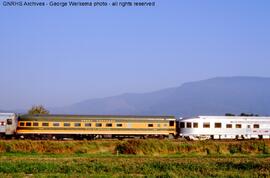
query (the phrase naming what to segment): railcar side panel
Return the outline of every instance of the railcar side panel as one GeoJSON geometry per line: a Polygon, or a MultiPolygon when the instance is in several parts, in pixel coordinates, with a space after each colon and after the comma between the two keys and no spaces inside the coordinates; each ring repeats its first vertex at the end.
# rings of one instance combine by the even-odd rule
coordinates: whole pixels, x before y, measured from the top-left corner
{"type": "Polygon", "coordinates": [[[21,116],[18,123],[17,134],[55,134],[57,135],[61,134],[68,135],[66,134],[75,135],[124,135],[161,135],[165,136],[172,135],[176,135],[176,127],[175,118],[170,116],[146,116],[148,117],[140,116],[63,116],[59,115],[35,116],[24,115],[26,116],[21,116]]]}
{"type": "Polygon", "coordinates": [[[16,114],[12,113],[0,113],[0,134],[4,136],[7,136],[14,135],[16,131],[17,125],[17,118],[16,114]]]}
{"type": "Polygon", "coordinates": [[[189,118],[181,119],[179,124],[180,130],[180,136],[190,139],[248,139],[257,139],[259,138],[266,139],[270,138],[270,117],[253,117],[231,116],[200,116],[195,118],[189,118]]]}

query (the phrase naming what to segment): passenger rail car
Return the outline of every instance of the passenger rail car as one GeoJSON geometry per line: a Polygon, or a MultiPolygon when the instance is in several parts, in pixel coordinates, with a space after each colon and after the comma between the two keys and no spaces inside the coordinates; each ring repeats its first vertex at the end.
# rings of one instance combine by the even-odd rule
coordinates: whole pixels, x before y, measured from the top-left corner
{"type": "Polygon", "coordinates": [[[17,123],[17,115],[13,113],[0,113],[0,137],[8,137],[12,136],[16,133],[17,123]]]}
{"type": "Polygon", "coordinates": [[[167,137],[171,136],[176,135],[176,121],[175,117],[171,116],[116,116],[94,115],[90,116],[70,115],[21,115],[18,119],[17,135],[24,138],[42,138],[46,137],[59,138],[63,138],[70,137],[78,139],[79,138],[85,138],[89,139],[103,137],[109,137],[107,138],[116,137],[156,137],[167,137]]]}
{"type": "Polygon", "coordinates": [[[162,138],[166,137],[175,138],[181,137],[191,140],[214,139],[270,139],[270,117],[232,116],[201,116],[189,118],[181,118],[176,120],[174,116],[151,116],[97,115],[17,115],[14,113],[0,113],[0,137],[5,138],[17,137],[18,138],[41,139],[66,139],[64,138],[81,139],[108,138],[118,138],[133,137],[140,138],[155,137],[162,138]]]}
{"type": "Polygon", "coordinates": [[[188,118],[184,118],[179,121],[180,136],[191,140],[204,139],[270,139],[270,117],[253,117],[247,116],[249,117],[237,116],[198,116],[200,117],[188,118]]]}

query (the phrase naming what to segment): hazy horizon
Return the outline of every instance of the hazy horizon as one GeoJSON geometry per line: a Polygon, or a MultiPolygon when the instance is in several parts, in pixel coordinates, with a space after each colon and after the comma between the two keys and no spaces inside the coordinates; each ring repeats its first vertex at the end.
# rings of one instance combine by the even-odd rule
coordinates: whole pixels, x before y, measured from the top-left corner
{"type": "MultiPolygon", "coordinates": [[[[12,111],[12,110],[17,112],[20,111],[24,111],[24,112],[31,108],[33,106],[41,105],[44,106],[49,109],[55,109],[64,107],[68,107],[74,104],[80,103],[82,102],[91,100],[96,99],[105,99],[107,98],[119,96],[127,94],[145,94],[149,93],[156,92],[169,89],[176,88],[183,86],[183,84],[196,83],[200,82],[205,81],[216,79],[223,79],[223,78],[227,79],[232,78],[236,79],[237,78],[241,78],[241,79],[245,78],[252,79],[250,78],[261,79],[269,79],[270,81],[270,77],[256,76],[217,76],[215,77],[207,78],[205,79],[195,80],[183,82],[183,83],[176,86],[172,86],[160,88],[153,90],[149,91],[139,92],[133,91],[135,92],[129,92],[119,93],[114,95],[102,96],[98,96],[90,98],[84,98],[80,100],[69,103],[65,103],[64,105],[54,106],[44,105],[44,103],[36,103],[24,108],[23,107],[19,108],[10,108],[6,109],[5,107],[4,110],[8,111],[12,111]]],[[[4,108],[0,108],[1,109],[3,109],[4,108]]]]}
{"type": "Polygon", "coordinates": [[[186,82],[201,80],[222,76],[247,76],[270,77],[270,20],[270,1],[215,1],[209,0],[201,2],[191,0],[187,2],[175,0],[168,2],[156,0],[157,6],[152,8],[47,8],[17,8],[0,6],[1,27],[0,32],[0,70],[0,110],[26,109],[37,104],[42,104],[47,107],[64,106],[92,98],[97,98],[127,93],[140,93],[149,92],[171,87],[176,87],[186,82]]]}

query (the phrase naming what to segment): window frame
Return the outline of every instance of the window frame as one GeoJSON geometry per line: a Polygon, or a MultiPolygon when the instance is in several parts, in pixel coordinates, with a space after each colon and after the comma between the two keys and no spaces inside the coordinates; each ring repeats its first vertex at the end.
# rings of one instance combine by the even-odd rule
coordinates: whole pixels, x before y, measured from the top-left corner
{"type": "Polygon", "coordinates": [[[96,122],[95,127],[102,127],[102,123],[97,123],[96,122]]]}
{"type": "Polygon", "coordinates": [[[49,127],[49,122],[42,122],[42,127],[49,127]]]}
{"type": "Polygon", "coordinates": [[[211,124],[210,126],[210,122],[203,122],[203,128],[210,128],[211,124]]]}
{"type": "Polygon", "coordinates": [[[7,125],[12,125],[13,124],[13,120],[11,119],[7,119],[7,125]]]}
{"type": "Polygon", "coordinates": [[[25,126],[30,127],[32,126],[32,123],[30,122],[25,122],[25,126]]]}
{"type": "Polygon", "coordinates": [[[112,127],[112,123],[106,123],[106,125],[104,126],[108,127],[112,127]]]}
{"type": "Polygon", "coordinates": [[[214,127],[215,128],[222,128],[222,123],[220,122],[215,122],[214,127]]]}
{"type": "Polygon", "coordinates": [[[253,128],[257,128],[255,129],[260,128],[260,124],[253,124],[253,128]]]}
{"type": "Polygon", "coordinates": [[[70,127],[71,125],[71,123],[65,122],[63,124],[64,127],[70,127]]]}
{"type": "Polygon", "coordinates": [[[123,124],[122,123],[118,123],[117,122],[116,127],[123,127],[123,124]]]}
{"type": "Polygon", "coordinates": [[[242,128],[242,124],[235,124],[235,128],[239,128],[238,129],[242,128]]]}
{"type": "Polygon", "coordinates": [[[81,127],[81,123],[80,122],[76,122],[72,125],[75,127],[81,127]]]}
{"type": "Polygon", "coordinates": [[[185,124],[186,126],[185,122],[180,122],[180,128],[185,128],[185,124]]]}
{"type": "Polygon", "coordinates": [[[60,123],[58,122],[53,122],[53,127],[59,127],[60,125],[60,123]]]}

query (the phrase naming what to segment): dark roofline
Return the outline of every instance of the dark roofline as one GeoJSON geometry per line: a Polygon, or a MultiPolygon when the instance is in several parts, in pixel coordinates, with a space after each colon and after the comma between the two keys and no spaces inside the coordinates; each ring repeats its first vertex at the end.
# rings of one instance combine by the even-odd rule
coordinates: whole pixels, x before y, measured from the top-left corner
{"type": "Polygon", "coordinates": [[[165,116],[157,115],[126,115],[75,115],[55,114],[49,115],[51,114],[40,114],[34,115],[24,114],[19,116],[26,117],[71,117],[84,118],[88,117],[99,118],[175,118],[174,116],[170,116],[164,115],[165,116]]]}

